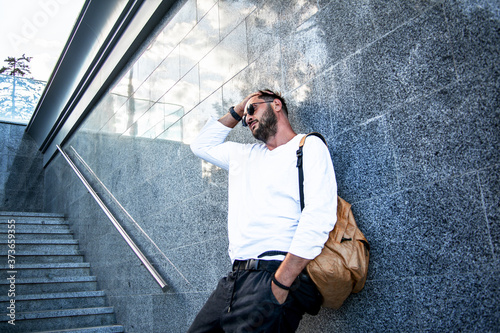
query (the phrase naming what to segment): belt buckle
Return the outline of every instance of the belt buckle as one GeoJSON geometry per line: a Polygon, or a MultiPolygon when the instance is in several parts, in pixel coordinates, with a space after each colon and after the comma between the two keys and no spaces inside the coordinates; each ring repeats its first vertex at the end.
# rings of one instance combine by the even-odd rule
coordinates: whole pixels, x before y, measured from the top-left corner
{"type": "Polygon", "coordinates": [[[248,270],[257,270],[258,268],[258,264],[260,260],[256,259],[248,259],[245,265],[245,269],[248,270]]]}

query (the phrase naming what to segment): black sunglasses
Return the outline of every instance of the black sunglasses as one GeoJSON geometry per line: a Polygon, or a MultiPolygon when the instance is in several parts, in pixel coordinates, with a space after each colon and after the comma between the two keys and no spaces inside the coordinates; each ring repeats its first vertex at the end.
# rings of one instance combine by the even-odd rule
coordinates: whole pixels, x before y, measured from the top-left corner
{"type": "MultiPolygon", "coordinates": [[[[253,103],[248,105],[246,110],[246,114],[251,115],[253,115],[255,111],[255,109],[254,105],[256,105],[266,103],[271,103],[275,100],[271,101],[269,101],[259,102],[253,103]]],[[[246,115],[244,115],[242,119],[242,126],[247,127],[248,125],[246,121],[246,115]]]]}

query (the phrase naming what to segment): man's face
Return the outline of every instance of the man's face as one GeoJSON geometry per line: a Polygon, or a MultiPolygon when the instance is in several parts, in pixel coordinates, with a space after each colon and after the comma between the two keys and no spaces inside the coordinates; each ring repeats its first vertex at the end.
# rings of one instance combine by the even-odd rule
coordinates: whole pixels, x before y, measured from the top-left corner
{"type": "Polygon", "coordinates": [[[267,101],[261,100],[258,96],[250,100],[247,105],[253,104],[254,110],[253,115],[246,114],[248,126],[252,133],[255,138],[266,143],[268,139],[276,134],[277,130],[277,118],[271,105],[272,101],[267,101]]]}

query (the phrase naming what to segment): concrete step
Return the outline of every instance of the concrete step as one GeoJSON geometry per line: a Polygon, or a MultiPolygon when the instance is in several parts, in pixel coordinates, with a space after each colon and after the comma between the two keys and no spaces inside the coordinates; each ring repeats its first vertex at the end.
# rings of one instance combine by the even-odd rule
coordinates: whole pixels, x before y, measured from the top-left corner
{"type": "MultiPolygon", "coordinates": [[[[69,229],[65,231],[49,232],[40,233],[26,232],[16,232],[15,237],[16,240],[21,240],[25,241],[34,240],[55,240],[59,239],[64,240],[75,239],[73,234],[69,229]]],[[[0,230],[0,240],[8,240],[8,236],[4,231],[3,234],[0,230]]]]}
{"type": "Polygon", "coordinates": [[[5,256],[10,253],[11,255],[13,251],[8,252],[8,250],[12,250],[16,251],[22,250],[32,252],[34,251],[39,252],[39,247],[46,248],[54,248],[58,246],[68,246],[66,245],[78,246],[78,242],[74,239],[70,238],[66,239],[45,239],[41,238],[25,239],[16,234],[17,237],[11,237],[9,240],[6,236],[3,240],[0,236],[0,256],[5,256]]]}
{"type": "MultiPolygon", "coordinates": [[[[48,263],[72,263],[83,262],[84,260],[83,256],[80,252],[76,254],[66,255],[55,254],[49,255],[45,255],[38,253],[34,252],[18,253],[16,250],[15,259],[15,265],[22,264],[41,263],[39,264],[48,263]]],[[[0,256],[0,258],[5,258],[7,261],[6,256],[0,256]]]]}
{"type": "Polygon", "coordinates": [[[125,332],[124,327],[120,325],[111,325],[107,326],[91,327],[83,328],[59,330],[55,330],[39,332],[37,333],[59,333],[57,332],[66,333],[120,333],[125,332]]]}
{"type": "MultiPolygon", "coordinates": [[[[10,325],[8,332],[32,332],[61,330],[75,328],[94,327],[103,325],[107,326],[115,324],[114,308],[110,307],[97,307],[95,308],[87,308],[69,309],[53,310],[30,312],[16,312],[15,319],[15,326],[10,325]]],[[[0,316],[0,324],[6,328],[10,319],[8,316],[0,316]]]]}
{"type": "MultiPolygon", "coordinates": [[[[43,255],[79,255],[83,254],[79,251],[78,246],[74,245],[63,245],[61,246],[33,246],[32,249],[28,249],[20,248],[16,246],[15,253],[8,253],[16,256],[43,255]]],[[[0,257],[1,258],[7,258],[7,252],[4,252],[0,257]]]]}
{"type": "Polygon", "coordinates": [[[0,216],[0,228],[5,228],[6,225],[28,224],[45,225],[68,225],[67,219],[66,221],[63,216],[46,217],[30,216],[19,216],[21,217],[13,216],[0,216]]]}
{"type": "MultiPolygon", "coordinates": [[[[37,240],[73,240],[74,236],[71,231],[67,230],[66,232],[37,233],[27,232],[17,232],[15,235],[15,239],[18,240],[28,241],[37,240]]],[[[8,235],[0,232],[0,239],[3,241],[8,239],[8,235]]]]}
{"type": "MultiPolygon", "coordinates": [[[[59,245],[63,244],[70,245],[78,245],[78,241],[72,238],[70,239],[46,239],[40,238],[28,239],[24,239],[21,237],[15,237],[14,239],[14,243],[16,246],[19,245],[23,246],[26,245],[55,245],[59,244],[59,245]]],[[[9,239],[0,239],[0,245],[13,244],[12,238],[11,240],[10,238],[11,243],[9,243],[9,239]]]]}
{"type": "Polygon", "coordinates": [[[17,264],[12,268],[7,265],[0,266],[0,272],[5,271],[10,271],[13,269],[16,271],[19,278],[44,278],[50,279],[54,277],[73,276],[90,276],[90,263],[53,263],[37,264],[31,263],[33,264],[17,264]]]}
{"type": "Polygon", "coordinates": [[[42,225],[47,224],[51,224],[68,225],[67,221],[63,214],[49,213],[25,212],[10,212],[0,211],[0,229],[4,228],[3,224],[19,224],[23,223],[28,224],[38,224],[42,225]]]}
{"type": "MultiPolygon", "coordinates": [[[[83,291],[93,291],[97,290],[96,279],[94,276],[85,276],[55,277],[50,279],[44,278],[18,278],[16,275],[15,284],[14,282],[16,295],[22,295],[46,293],[66,292],[83,291]]],[[[5,278],[5,279],[0,280],[0,295],[8,295],[8,291],[11,289],[11,282],[5,278]]]]}
{"type": "Polygon", "coordinates": [[[26,212],[4,211],[0,211],[0,218],[4,217],[17,219],[26,218],[47,218],[45,219],[55,218],[64,219],[64,214],[55,213],[37,212],[26,212]]]}
{"type": "Polygon", "coordinates": [[[0,253],[5,254],[11,254],[14,252],[8,252],[9,249],[14,249],[16,254],[27,253],[37,253],[45,255],[54,254],[59,254],[57,255],[66,254],[79,254],[79,248],[77,244],[40,243],[36,244],[29,244],[19,241],[14,244],[14,248],[11,244],[0,244],[0,253]]]}
{"type": "MultiPolygon", "coordinates": [[[[64,229],[61,228],[57,229],[46,229],[42,231],[38,232],[29,231],[25,230],[16,230],[15,235],[16,239],[20,238],[23,239],[50,239],[58,237],[63,238],[73,238],[73,234],[68,228],[64,229]]],[[[4,230],[0,230],[0,238],[8,238],[7,232],[4,230]]]]}
{"type": "MultiPolygon", "coordinates": [[[[104,291],[81,291],[79,292],[55,293],[34,294],[26,295],[16,295],[15,299],[16,311],[24,312],[65,309],[96,307],[104,307],[106,303],[105,295],[104,291]]],[[[10,298],[6,295],[0,297],[0,308],[5,309],[9,306],[10,298]]]]}
{"type": "Polygon", "coordinates": [[[69,226],[65,224],[47,224],[25,223],[17,223],[12,225],[4,224],[0,224],[0,234],[7,234],[10,229],[10,233],[14,233],[14,229],[16,235],[20,233],[38,233],[42,234],[49,233],[49,234],[54,233],[58,234],[65,233],[70,233],[69,226]]]}

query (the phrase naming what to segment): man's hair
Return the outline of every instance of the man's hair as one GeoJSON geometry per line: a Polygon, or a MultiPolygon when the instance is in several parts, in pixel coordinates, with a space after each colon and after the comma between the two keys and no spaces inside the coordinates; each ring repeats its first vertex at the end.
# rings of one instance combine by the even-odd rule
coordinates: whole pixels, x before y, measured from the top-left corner
{"type": "Polygon", "coordinates": [[[285,100],[281,95],[280,93],[276,93],[269,89],[262,89],[264,90],[259,90],[259,97],[265,100],[266,101],[271,101],[275,99],[279,99],[281,101],[282,105],[282,110],[283,110],[286,117],[288,117],[288,111],[285,100]]]}

